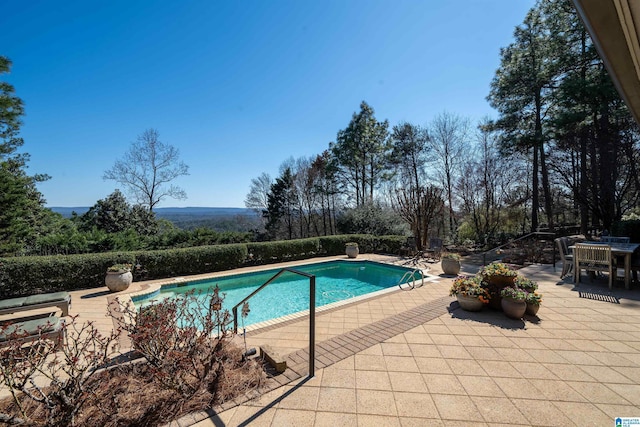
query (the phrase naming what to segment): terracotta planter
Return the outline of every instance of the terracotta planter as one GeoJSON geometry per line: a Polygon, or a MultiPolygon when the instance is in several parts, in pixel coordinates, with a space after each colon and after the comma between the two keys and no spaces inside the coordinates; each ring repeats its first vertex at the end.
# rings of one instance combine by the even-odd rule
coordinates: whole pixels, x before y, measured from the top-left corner
{"type": "Polygon", "coordinates": [[[359,247],[357,246],[349,245],[347,246],[346,247],[346,255],[350,258],[355,258],[358,256],[359,252],[359,247]]]}
{"type": "Polygon", "coordinates": [[[502,298],[501,305],[502,305],[502,309],[507,317],[514,319],[521,319],[525,313],[527,306],[526,302],[523,300],[515,300],[511,298],[502,298]]]}
{"type": "Polygon", "coordinates": [[[460,270],[460,261],[458,260],[453,259],[449,258],[443,258],[441,262],[441,266],[444,274],[457,276],[459,274],[460,270]]]}
{"type": "Polygon", "coordinates": [[[540,305],[538,304],[533,304],[527,303],[526,308],[526,314],[533,315],[533,316],[537,315],[538,309],[539,311],[540,305]]]}
{"type": "Polygon", "coordinates": [[[105,284],[111,292],[117,292],[125,290],[129,287],[133,280],[132,272],[128,271],[126,272],[107,272],[105,279],[105,284]]]}
{"type": "Polygon", "coordinates": [[[459,294],[456,295],[458,303],[463,310],[470,311],[478,311],[482,310],[484,304],[477,297],[469,296],[459,294]]]}

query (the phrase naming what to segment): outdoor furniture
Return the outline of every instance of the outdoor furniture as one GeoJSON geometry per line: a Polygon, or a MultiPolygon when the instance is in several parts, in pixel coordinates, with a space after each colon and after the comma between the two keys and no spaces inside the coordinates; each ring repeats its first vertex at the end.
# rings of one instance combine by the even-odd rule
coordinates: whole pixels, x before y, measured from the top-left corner
{"type": "Polygon", "coordinates": [[[415,255],[417,251],[416,238],[412,236],[411,237],[407,237],[406,241],[400,249],[401,256],[407,254],[405,255],[413,256],[415,255]]]}
{"type": "Polygon", "coordinates": [[[559,252],[562,265],[561,279],[565,278],[569,273],[573,272],[573,268],[574,264],[573,255],[569,250],[568,239],[567,237],[556,238],[555,241],[559,252]]]}
{"type": "Polygon", "coordinates": [[[630,237],[609,236],[602,236],[600,240],[605,243],[630,243],[630,237]]]}
{"type": "Polygon", "coordinates": [[[443,243],[442,239],[438,238],[429,238],[429,249],[425,250],[424,252],[429,255],[435,261],[441,260],[440,259],[443,248],[443,243]]]}
{"type": "Polygon", "coordinates": [[[0,346],[5,346],[15,342],[25,343],[35,341],[41,338],[53,340],[59,348],[63,343],[65,335],[64,320],[59,317],[55,316],[10,323],[0,327],[0,346]]]}
{"type": "Polygon", "coordinates": [[[574,251],[574,282],[578,285],[580,281],[581,270],[592,271],[601,271],[609,273],[609,289],[612,289],[613,281],[613,277],[615,270],[612,259],[612,250],[611,246],[603,244],[583,243],[576,243],[574,251]]]}
{"type": "Polygon", "coordinates": [[[59,307],[62,311],[63,316],[68,316],[71,302],[71,297],[68,292],[56,292],[54,293],[38,294],[26,297],[21,297],[3,300],[0,300],[0,315],[14,313],[24,311],[50,307],[59,307]]]}
{"type": "MultiPolygon", "coordinates": [[[[631,278],[631,272],[632,256],[636,250],[640,247],[640,244],[634,243],[620,243],[612,242],[607,244],[600,242],[585,242],[594,245],[607,246],[611,247],[612,257],[624,256],[624,276],[625,288],[629,290],[631,278]]],[[[575,264],[575,248],[577,246],[569,246],[569,249],[574,249],[574,266],[575,264]]],[[[574,271],[574,280],[575,278],[575,269],[574,271]]],[[[615,270],[615,263],[614,268],[615,270]]]]}

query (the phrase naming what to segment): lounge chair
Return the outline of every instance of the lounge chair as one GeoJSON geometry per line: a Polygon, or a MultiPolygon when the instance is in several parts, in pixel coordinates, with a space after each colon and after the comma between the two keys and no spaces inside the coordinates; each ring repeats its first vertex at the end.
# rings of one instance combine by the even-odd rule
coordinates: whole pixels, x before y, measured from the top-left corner
{"type": "Polygon", "coordinates": [[[4,346],[14,342],[24,343],[38,340],[40,338],[53,340],[58,348],[63,344],[65,335],[64,320],[58,316],[54,316],[18,322],[14,322],[0,328],[0,346],[4,346]]]}
{"type": "Polygon", "coordinates": [[[54,292],[56,293],[39,294],[26,297],[21,297],[3,300],[0,300],[0,315],[16,313],[17,312],[49,307],[59,307],[62,311],[63,316],[68,316],[71,303],[71,297],[68,292],[54,292]]]}

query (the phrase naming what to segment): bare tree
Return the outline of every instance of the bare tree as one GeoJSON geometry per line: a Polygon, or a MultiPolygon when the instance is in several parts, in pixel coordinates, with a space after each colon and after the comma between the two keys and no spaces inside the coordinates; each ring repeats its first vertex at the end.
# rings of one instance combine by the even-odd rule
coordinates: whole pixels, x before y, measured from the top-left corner
{"type": "Polygon", "coordinates": [[[246,197],[245,202],[245,207],[254,210],[260,214],[267,209],[268,203],[268,195],[270,191],[272,183],[272,179],[268,173],[264,172],[259,176],[251,180],[251,184],[249,192],[246,197]]]}
{"type": "Polygon", "coordinates": [[[122,160],[117,160],[113,167],[104,173],[103,180],[115,180],[123,185],[128,193],[135,198],[136,202],[148,208],[151,213],[155,206],[166,197],[170,197],[181,200],[186,199],[186,192],[181,188],[169,183],[179,177],[185,175],[189,175],[187,165],[179,160],[179,150],[171,145],[165,144],[160,141],[158,131],[154,129],[147,129],[132,143],[130,148],[122,160]]]}
{"type": "Polygon", "coordinates": [[[455,237],[456,222],[454,213],[453,186],[457,178],[461,173],[461,164],[465,151],[468,150],[468,142],[469,120],[452,113],[444,112],[436,117],[431,124],[429,133],[431,148],[435,156],[437,165],[436,169],[438,178],[441,182],[444,189],[448,206],[449,232],[450,236],[455,237]]]}

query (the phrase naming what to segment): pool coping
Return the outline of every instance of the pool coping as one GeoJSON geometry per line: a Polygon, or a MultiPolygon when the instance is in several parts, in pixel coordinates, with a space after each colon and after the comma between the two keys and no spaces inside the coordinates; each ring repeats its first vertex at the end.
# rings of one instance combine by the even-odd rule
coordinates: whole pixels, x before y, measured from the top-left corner
{"type": "MultiPolygon", "coordinates": [[[[363,257],[359,259],[345,258],[341,256],[311,261],[307,260],[294,261],[290,263],[279,263],[280,267],[273,268],[273,264],[266,264],[218,272],[209,273],[202,275],[176,277],[169,279],[162,279],[148,283],[140,282],[140,289],[127,293],[119,294],[118,298],[121,304],[132,307],[135,298],[147,298],[151,295],[160,293],[162,286],[177,285],[185,286],[189,283],[226,277],[242,274],[247,274],[269,270],[278,270],[303,265],[311,265],[337,261],[356,262],[369,262],[382,265],[400,267],[412,271],[411,267],[370,259],[363,257]],[[249,270],[240,272],[237,270],[249,270]]],[[[344,300],[338,301],[315,308],[316,314],[323,314],[371,299],[379,298],[392,293],[407,290],[397,286],[394,286],[344,300]]],[[[256,323],[243,328],[243,332],[237,335],[259,333],[295,322],[309,315],[310,310],[306,309],[298,312],[256,323]]],[[[430,268],[416,268],[412,270],[419,270],[423,276],[422,284],[416,285],[417,281],[412,282],[410,289],[418,288],[426,283],[439,280],[441,277],[429,273],[430,268]]]]}

